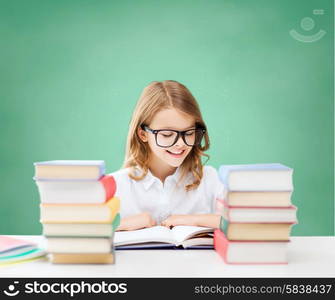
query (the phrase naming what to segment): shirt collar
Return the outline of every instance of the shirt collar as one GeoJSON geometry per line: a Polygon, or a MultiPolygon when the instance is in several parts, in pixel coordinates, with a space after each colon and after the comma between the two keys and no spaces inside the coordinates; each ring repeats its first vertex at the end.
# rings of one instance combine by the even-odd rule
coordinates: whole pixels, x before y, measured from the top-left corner
{"type": "MultiPolygon", "coordinates": [[[[160,179],[153,175],[149,169],[147,174],[143,179],[143,183],[145,190],[147,190],[156,182],[160,182],[160,179]]],[[[178,182],[179,177],[181,173],[180,167],[178,167],[174,173],[166,178],[166,181],[169,177],[169,180],[174,180],[172,181],[178,182]]]]}

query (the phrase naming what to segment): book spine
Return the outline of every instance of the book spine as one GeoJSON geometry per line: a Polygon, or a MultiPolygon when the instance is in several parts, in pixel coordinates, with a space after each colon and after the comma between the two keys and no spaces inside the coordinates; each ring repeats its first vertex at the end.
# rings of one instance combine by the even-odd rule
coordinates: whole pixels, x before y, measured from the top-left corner
{"type": "Polygon", "coordinates": [[[121,218],[119,213],[117,213],[112,223],[113,232],[115,232],[117,228],[120,224],[121,218]]]}
{"type": "Polygon", "coordinates": [[[106,172],[106,168],[104,160],[99,166],[100,177],[104,175],[106,172]]]}
{"type": "Polygon", "coordinates": [[[269,209],[290,210],[297,210],[297,208],[295,205],[283,206],[246,206],[230,205],[227,200],[224,200],[218,199],[216,200],[222,204],[223,204],[224,208],[227,209],[246,209],[250,210],[255,209],[269,209]]]}
{"type": "Polygon", "coordinates": [[[110,217],[109,219],[111,223],[113,222],[120,210],[120,199],[116,197],[112,197],[106,204],[106,205],[109,209],[110,217]]]}
{"type": "Polygon", "coordinates": [[[222,257],[226,264],[227,262],[228,264],[227,257],[227,253],[229,244],[227,238],[226,240],[224,234],[221,230],[217,229],[214,232],[214,248],[218,254],[222,257]]]}
{"type": "Polygon", "coordinates": [[[106,194],[105,201],[106,201],[110,199],[115,195],[116,189],[116,182],[113,176],[109,175],[108,175],[101,177],[100,181],[102,184],[105,191],[105,196],[106,194]]]}
{"type": "Polygon", "coordinates": [[[220,224],[220,229],[226,236],[228,233],[228,228],[229,224],[228,220],[227,220],[222,216],[221,215],[220,224]]]}
{"type": "Polygon", "coordinates": [[[224,185],[227,190],[229,190],[229,183],[228,179],[229,173],[229,169],[223,166],[222,165],[219,169],[218,174],[219,174],[219,178],[224,185]]]}

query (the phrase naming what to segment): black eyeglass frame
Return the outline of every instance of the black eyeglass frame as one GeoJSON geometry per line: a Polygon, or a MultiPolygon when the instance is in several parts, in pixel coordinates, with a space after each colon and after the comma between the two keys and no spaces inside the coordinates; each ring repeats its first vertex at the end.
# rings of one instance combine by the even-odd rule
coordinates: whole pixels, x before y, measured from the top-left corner
{"type": "Polygon", "coordinates": [[[140,126],[143,131],[149,132],[155,135],[155,137],[156,145],[163,148],[168,148],[173,146],[174,145],[175,145],[179,138],[181,136],[185,144],[190,147],[196,146],[201,144],[202,139],[204,134],[206,133],[206,129],[198,126],[193,129],[189,129],[184,131],[181,131],[169,129],[161,129],[155,130],[150,128],[146,125],[145,124],[141,124],[140,126]],[[174,142],[171,145],[167,146],[162,146],[158,144],[157,139],[157,134],[162,131],[170,131],[175,132],[178,134],[177,135],[174,142]],[[188,132],[192,130],[201,130],[202,134],[201,138],[197,144],[191,145],[190,145],[186,142],[185,135],[188,132]]]}

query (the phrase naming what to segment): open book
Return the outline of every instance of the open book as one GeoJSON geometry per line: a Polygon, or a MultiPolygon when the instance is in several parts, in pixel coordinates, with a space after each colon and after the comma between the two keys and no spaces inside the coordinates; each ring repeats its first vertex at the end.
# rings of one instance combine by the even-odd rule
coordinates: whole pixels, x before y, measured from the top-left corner
{"type": "Polygon", "coordinates": [[[131,231],[121,231],[115,232],[114,239],[114,243],[115,249],[134,249],[157,248],[188,248],[213,249],[213,235],[214,229],[212,228],[192,226],[176,226],[171,229],[164,226],[156,226],[148,228],[131,231]]]}

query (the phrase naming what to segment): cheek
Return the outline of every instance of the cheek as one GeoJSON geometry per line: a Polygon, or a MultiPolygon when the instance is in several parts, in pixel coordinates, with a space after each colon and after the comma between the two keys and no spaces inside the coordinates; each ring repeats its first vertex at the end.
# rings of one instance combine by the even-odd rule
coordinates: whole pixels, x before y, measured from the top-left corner
{"type": "Polygon", "coordinates": [[[187,148],[186,152],[187,150],[187,152],[185,156],[186,157],[189,155],[192,150],[192,147],[188,148],[187,148]]]}
{"type": "Polygon", "coordinates": [[[153,139],[149,139],[148,142],[150,149],[150,150],[158,156],[164,155],[165,150],[163,149],[165,148],[158,147],[156,144],[155,140],[153,139]]]}

